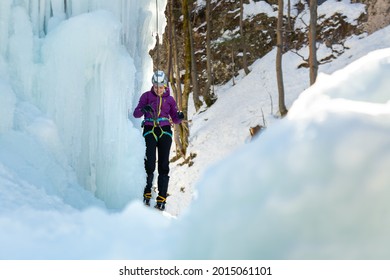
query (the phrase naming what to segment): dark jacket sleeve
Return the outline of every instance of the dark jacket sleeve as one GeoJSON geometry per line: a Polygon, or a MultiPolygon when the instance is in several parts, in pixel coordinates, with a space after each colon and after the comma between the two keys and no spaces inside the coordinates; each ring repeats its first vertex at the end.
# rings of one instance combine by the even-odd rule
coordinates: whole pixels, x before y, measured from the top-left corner
{"type": "Polygon", "coordinates": [[[134,110],[133,115],[135,118],[139,118],[143,116],[144,115],[142,111],[140,110],[143,108],[147,105],[147,94],[146,92],[140,97],[139,102],[137,106],[134,110]]]}

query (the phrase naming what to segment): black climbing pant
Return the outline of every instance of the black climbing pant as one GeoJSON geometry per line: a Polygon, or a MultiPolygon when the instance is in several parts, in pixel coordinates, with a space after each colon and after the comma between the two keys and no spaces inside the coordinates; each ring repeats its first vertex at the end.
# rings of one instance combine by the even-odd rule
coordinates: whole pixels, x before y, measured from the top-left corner
{"type": "Polygon", "coordinates": [[[149,126],[145,126],[143,135],[144,135],[146,147],[145,160],[145,168],[147,176],[147,182],[144,193],[149,192],[150,194],[152,188],[153,176],[156,166],[156,151],[157,149],[158,169],[158,178],[157,182],[159,195],[166,199],[167,194],[169,178],[169,160],[170,150],[172,142],[172,131],[170,126],[156,127],[149,126]]]}

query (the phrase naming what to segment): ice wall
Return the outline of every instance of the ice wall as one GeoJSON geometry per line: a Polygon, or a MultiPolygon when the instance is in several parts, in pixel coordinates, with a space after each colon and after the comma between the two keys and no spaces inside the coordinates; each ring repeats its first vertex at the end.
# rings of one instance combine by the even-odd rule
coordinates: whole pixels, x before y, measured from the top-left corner
{"type": "Polygon", "coordinates": [[[4,82],[0,79],[0,102],[1,106],[0,115],[0,133],[10,130],[13,126],[13,114],[15,107],[16,98],[12,89],[8,84],[4,82]]]}
{"type": "MultiPolygon", "coordinates": [[[[143,159],[144,145],[139,130],[127,116],[128,109],[132,110],[139,96],[149,85],[152,62],[148,52],[155,41],[155,1],[124,0],[120,1],[84,0],[17,0],[1,0],[0,8],[0,100],[2,108],[0,115],[0,139],[3,150],[7,150],[6,145],[12,145],[12,150],[18,150],[17,144],[5,141],[7,133],[24,133],[31,141],[30,149],[23,154],[23,160],[28,162],[28,156],[37,157],[33,147],[34,143],[48,152],[48,166],[56,166],[57,172],[63,173],[61,182],[43,184],[43,180],[31,180],[35,184],[41,184],[47,191],[61,196],[68,192],[60,191],[79,184],[103,200],[109,208],[123,208],[132,198],[139,197],[144,183],[143,159]]],[[[29,182],[37,166],[22,176],[29,182]]],[[[161,13],[167,2],[163,0],[159,2],[161,13]]],[[[8,152],[0,156],[0,161],[10,157],[8,152]]],[[[159,26],[160,33],[165,26],[165,20],[159,26]]],[[[33,165],[39,165],[39,160],[32,160],[33,165]]],[[[7,167],[13,169],[10,163],[7,167]]]]}

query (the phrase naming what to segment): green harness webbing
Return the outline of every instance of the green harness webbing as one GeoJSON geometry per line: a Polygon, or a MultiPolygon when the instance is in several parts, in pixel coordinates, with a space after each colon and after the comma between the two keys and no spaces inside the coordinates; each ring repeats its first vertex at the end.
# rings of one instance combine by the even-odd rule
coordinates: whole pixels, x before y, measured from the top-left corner
{"type": "Polygon", "coordinates": [[[144,122],[145,121],[152,122],[154,123],[153,129],[143,134],[144,138],[145,137],[150,134],[152,134],[157,142],[164,134],[169,136],[172,137],[172,134],[163,130],[159,125],[160,121],[169,121],[169,119],[164,117],[163,117],[155,120],[156,119],[149,118],[145,118],[144,122]],[[160,127],[161,133],[159,136],[156,135],[154,131],[154,130],[157,126],[160,127]]]}

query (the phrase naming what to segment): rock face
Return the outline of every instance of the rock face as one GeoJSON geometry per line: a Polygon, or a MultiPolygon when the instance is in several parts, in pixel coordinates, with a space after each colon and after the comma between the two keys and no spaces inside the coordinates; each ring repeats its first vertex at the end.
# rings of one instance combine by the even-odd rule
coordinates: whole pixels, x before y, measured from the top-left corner
{"type": "Polygon", "coordinates": [[[364,27],[365,30],[370,34],[390,24],[390,1],[388,0],[366,0],[365,2],[368,8],[367,7],[368,18],[367,22],[364,27]]]}

